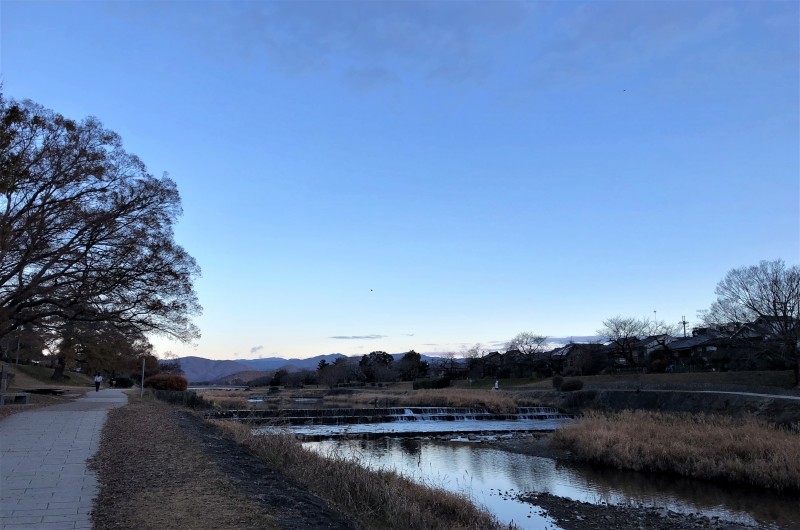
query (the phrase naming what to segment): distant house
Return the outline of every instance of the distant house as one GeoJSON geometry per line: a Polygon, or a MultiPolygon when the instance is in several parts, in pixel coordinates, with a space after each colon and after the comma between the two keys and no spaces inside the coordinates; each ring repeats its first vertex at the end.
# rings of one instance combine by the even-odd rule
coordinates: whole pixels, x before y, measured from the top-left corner
{"type": "Polygon", "coordinates": [[[470,377],[476,378],[489,377],[495,377],[503,364],[503,354],[497,351],[493,351],[488,353],[482,357],[478,359],[471,360],[470,365],[470,377]]]}
{"type": "Polygon", "coordinates": [[[563,347],[552,351],[550,354],[550,360],[553,370],[557,373],[568,375],[593,375],[599,373],[608,363],[611,347],[602,344],[592,343],[569,343],[563,347]]]}
{"type": "Polygon", "coordinates": [[[651,358],[653,352],[667,349],[671,349],[670,345],[676,338],[669,335],[663,334],[662,335],[650,336],[640,339],[632,345],[632,349],[633,355],[639,365],[645,365],[651,358]]]}
{"type": "Polygon", "coordinates": [[[789,334],[796,328],[800,328],[800,321],[775,317],[769,317],[763,316],[751,323],[743,324],[732,336],[732,338],[743,339],[780,340],[788,330],[789,334]]]}
{"type": "Polygon", "coordinates": [[[689,365],[696,364],[692,359],[700,359],[717,350],[717,337],[706,334],[698,334],[690,337],[677,338],[669,343],[669,349],[672,353],[679,363],[689,365]]]}
{"type": "Polygon", "coordinates": [[[779,324],[768,318],[761,318],[753,322],[747,323],[734,322],[692,329],[692,337],[675,339],[667,346],[678,364],[701,369],[735,370],[774,369],[783,367],[784,360],[781,354],[781,342],[777,332],[779,324]]]}

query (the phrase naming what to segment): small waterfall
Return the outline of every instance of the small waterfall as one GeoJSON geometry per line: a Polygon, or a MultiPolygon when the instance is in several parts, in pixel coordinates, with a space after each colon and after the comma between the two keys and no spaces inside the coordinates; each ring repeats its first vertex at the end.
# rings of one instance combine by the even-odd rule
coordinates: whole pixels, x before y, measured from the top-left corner
{"type": "Polygon", "coordinates": [[[214,411],[206,414],[207,417],[234,419],[243,419],[288,425],[337,425],[414,422],[480,422],[501,421],[510,422],[552,420],[563,420],[569,418],[553,407],[521,407],[514,412],[499,413],[483,408],[449,407],[393,407],[370,409],[357,408],[335,409],[286,409],[214,411]]]}

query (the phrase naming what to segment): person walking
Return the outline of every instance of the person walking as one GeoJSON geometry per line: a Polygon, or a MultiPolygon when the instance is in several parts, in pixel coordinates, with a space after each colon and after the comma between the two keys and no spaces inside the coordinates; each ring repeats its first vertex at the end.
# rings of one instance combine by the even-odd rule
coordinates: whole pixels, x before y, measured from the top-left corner
{"type": "Polygon", "coordinates": [[[96,392],[99,392],[100,387],[103,380],[102,375],[98,372],[97,371],[94,381],[96,389],[96,392]]]}

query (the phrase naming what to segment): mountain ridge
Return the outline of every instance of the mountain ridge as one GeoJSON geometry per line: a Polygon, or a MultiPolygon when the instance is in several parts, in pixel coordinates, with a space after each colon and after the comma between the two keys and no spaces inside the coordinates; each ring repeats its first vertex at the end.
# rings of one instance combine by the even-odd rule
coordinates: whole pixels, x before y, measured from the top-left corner
{"type": "Polygon", "coordinates": [[[177,358],[186,379],[190,382],[200,382],[213,381],[239,372],[258,371],[271,371],[283,368],[292,371],[308,369],[316,369],[320,361],[324,359],[328,362],[333,362],[338,357],[347,357],[342,354],[335,353],[320,355],[305,359],[288,359],[277,357],[254,359],[228,360],[216,360],[195,356],[189,356],[177,358]]]}
{"type": "MultiPolygon", "coordinates": [[[[188,356],[175,359],[180,365],[186,379],[190,382],[211,382],[241,372],[250,372],[254,371],[267,372],[283,369],[292,372],[303,370],[316,370],[321,360],[332,363],[338,358],[348,356],[338,353],[323,354],[304,359],[273,357],[254,359],[226,360],[215,360],[197,356],[188,356]]],[[[434,357],[421,353],[421,358],[430,362],[434,357]]],[[[404,353],[391,354],[398,361],[404,353]]],[[[362,356],[358,355],[349,358],[359,358],[362,356]]]]}

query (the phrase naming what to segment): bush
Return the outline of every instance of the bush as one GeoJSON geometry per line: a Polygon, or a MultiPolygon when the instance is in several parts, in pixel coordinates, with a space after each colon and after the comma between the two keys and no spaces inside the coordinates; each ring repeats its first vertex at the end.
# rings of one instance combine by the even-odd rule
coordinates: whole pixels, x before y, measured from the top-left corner
{"type": "Polygon", "coordinates": [[[117,377],[113,379],[115,388],[131,388],[134,383],[132,379],[125,377],[117,377]]]}
{"type": "Polygon", "coordinates": [[[424,389],[436,389],[445,388],[450,385],[450,377],[439,377],[441,378],[429,379],[418,379],[413,382],[413,390],[424,389]]]}
{"type": "Polygon", "coordinates": [[[172,374],[159,374],[146,378],[143,386],[157,390],[162,390],[185,391],[188,386],[188,382],[184,377],[172,374]]]}
{"type": "Polygon", "coordinates": [[[563,382],[564,382],[564,378],[560,376],[554,376],[552,380],[552,384],[553,388],[557,389],[561,389],[563,382]]]}
{"type": "Polygon", "coordinates": [[[565,381],[561,384],[559,389],[563,392],[567,392],[581,390],[583,387],[583,381],[576,379],[570,379],[565,381]]]}
{"type": "Polygon", "coordinates": [[[194,392],[190,392],[169,390],[161,390],[155,389],[150,392],[158,399],[173,404],[182,405],[194,409],[199,409],[203,410],[212,408],[213,404],[194,392]]]}
{"type": "Polygon", "coordinates": [[[664,373],[667,365],[666,361],[659,359],[654,359],[650,364],[650,371],[654,373],[664,373]]]}

